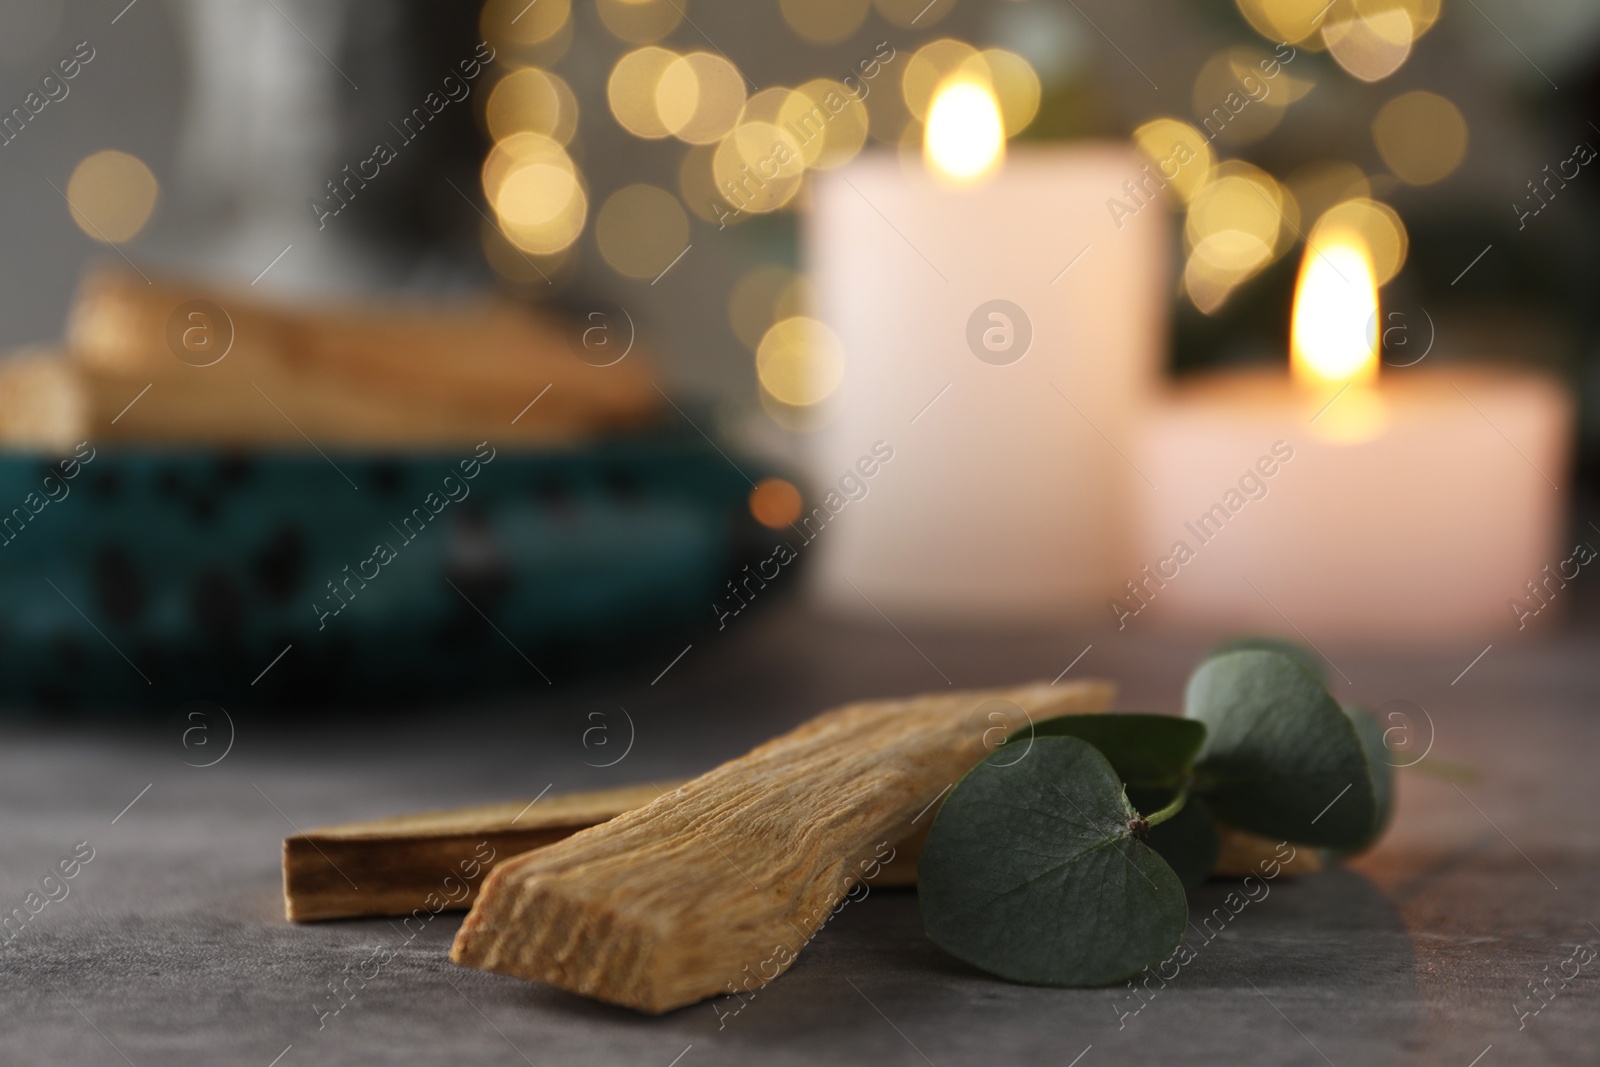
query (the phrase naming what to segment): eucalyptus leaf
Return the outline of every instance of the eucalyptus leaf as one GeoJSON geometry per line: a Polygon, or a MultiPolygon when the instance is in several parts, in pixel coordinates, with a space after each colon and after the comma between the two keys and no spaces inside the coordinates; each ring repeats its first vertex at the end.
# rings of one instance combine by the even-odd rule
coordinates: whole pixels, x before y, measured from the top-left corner
{"type": "Polygon", "coordinates": [[[1386,829],[1392,817],[1394,801],[1394,767],[1389,761],[1390,751],[1385,743],[1385,731],[1383,725],[1373,712],[1363,706],[1343,703],[1342,709],[1355,727],[1366,757],[1374,791],[1375,805],[1374,821],[1367,838],[1350,848],[1348,854],[1354,854],[1376,841],[1386,829]]]}
{"type": "MultiPolygon", "coordinates": [[[[1215,867],[1220,851],[1220,838],[1209,808],[1201,798],[1191,795],[1181,810],[1167,821],[1151,827],[1145,840],[1170,866],[1186,889],[1192,889],[1206,881],[1215,867]]],[[[1129,799],[1141,813],[1157,810],[1169,801],[1172,794],[1156,790],[1129,790],[1129,799]]]]}
{"type": "Polygon", "coordinates": [[[1251,635],[1228,640],[1211,651],[1208,658],[1235,651],[1251,650],[1279,652],[1293,659],[1315,678],[1326,685],[1327,679],[1322,658],[1306,646],[1285,639],[1262,635],[1251,635]]]}
{"type": "Polygon", "coordinates": [[[977,765],[951,790],[932,827],[920,860],[917,888],[928,936],[944,950],[997,976],[1020,982],[1069,986],[1103,985],[1129,977],[1172,952],[1188,922],[1182,882],[1162,858],[1134,835],[1139,819],[1110,763],[1090,744],[1074,737],[1038,737],[1024,760],[1001,749],[977,765]]]}
{"type": "Polygon", "coordinates": [[[1205,738],[1205,726],[1198,721],[1167,715],[1135,713],[1065,715],[1033,724],[1033,736],[1071,736],[1087,741],[1103,754],[1124,783],[1131,787],[1172,787],[1177,785],[1197,757],[1205,738]]]}
{"type": "Polygon", "coordinates": [[[1241,829],[1297,843],[1351,849],[1369,840],[1377,823],[1378,803],[1370,764],[1355,726],[1318,680],[1295,659],[1277,651],[1245,650],[1226,653],[1205,661],[1191,677],[1186,693],[1185,714],[1206,723],[1207,739],[1195,766],[1197,782],[1217,819],[1241,829]]]}

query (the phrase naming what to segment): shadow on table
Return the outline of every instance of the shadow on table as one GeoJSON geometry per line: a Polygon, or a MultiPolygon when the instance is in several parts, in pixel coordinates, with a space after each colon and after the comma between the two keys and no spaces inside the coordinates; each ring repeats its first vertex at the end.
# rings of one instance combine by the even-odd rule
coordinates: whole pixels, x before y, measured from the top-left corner
{"type": "Polygon", "coordinates": [[[814,941],[787,975],[741,1002],[733,997],[686,1008],[667,1017],[700,1042],[781,1046],[815,1062],[848,1054],[850,1061],[883,1058],[892,1062],[975,1063],[1038,1058],[1065,1064],[1089,1045],[1113,1050],[1117,1062],[1322,1063],[1324,1054],[1335,1062],[1387,1063],[1397,1061],[1414,1042],[1423,1013],[1414,979],[1411,943],[1399,913],[1373,884],[1355,872],[1337,868],[1321,875],[1272,883],[1270,893],[1240,907],[1237,881],[1211,882],[1191,894],[1190,958],[1164,981],[1153,969],[1136,992],[1128,985],[1088,990],[1029,987],[997,980],[941,952],[924,935],[914,892],[883,891],[847,909],[814,941]]]}

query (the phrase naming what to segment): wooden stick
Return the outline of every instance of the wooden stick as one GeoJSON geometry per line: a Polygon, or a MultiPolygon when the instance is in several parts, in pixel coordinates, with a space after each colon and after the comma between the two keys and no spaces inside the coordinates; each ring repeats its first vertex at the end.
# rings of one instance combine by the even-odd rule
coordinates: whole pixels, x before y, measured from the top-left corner
{"type": "Polygon", "coordinates": [[[540,981],[645,1012],[660,1013],[716,994],[753,989],[783,972],[854,886],[873,881],[879,865],[965,771],[988,753],[984,743],[1022,725],[1009,707],[1035,718],[1108,709],[1115,692],[1109,683],[1085,681],[1055,687],[1043,683],[1011,690],[947,693],[911,699],[856,704],[829,712],[639,808],[493,869],[456,939],[451,956],[458,963],[540,981]]]}
{"type": "MultiPolygon", "coordinates": [[[[163,281],[152,284],[125,271],[101,268],[86,275],[71,314],[66,347],[52,357],[42,352],[0,362],[0,443],[47,449],[67,448],[81,440],[305,448],[318,447],[470,447],[481,441],[533,445],[570,442],[646,421],[662,406],[642,344],[613,366],[594,366],[577,357],[558,320],[500,301],[393,307],[375,305],[315,310],[274,306],[253,298],[163,281]],[[231,336],[231,346],[210,365],[183,344],[189,314],[199,315],[192,329],[217,344],[231,336]],[[207,301],[211,311],[187,311],[195,300],[207,301]]],[[[616,337],[619,352],[630,339],[616,337]]]]}
{"type": "Polygon", "coordinates": [[[547,845],[657,799],[662,790],[652,785],[634,785],[614,789],[536,798],[531,802],[494,804],[400,816],[315,829],[284,839],[283,876],[287,919],[295,922],[374,915],[406,915],[421,907],[433,911],[466,909],[476,896],[484,874],[496,864],[515,855],[547,845]],[[466,885],[466,895],[459,895],[458,884],[466,885]]]}
{"type": "MultiPolygon", "coordinates": [[[[287,919],[299,922],[369,916],[406,915],[423,906],[434,912],[466,910],[477,897],[483,875],[500,863],[631,811],[680,786],[678,781],[667,781],[598,791],[403,815],[310,830],[284,839],[283,875],[287,919]],[[468,887],[464,896],[442,880],[453,874],[468,887]]],[[[1299,847],[1288,861],[1277,842],[1220,825],[1221,850],[1212,876],[1237,879],[1279,866],[1281,875],[1291,876],[1319,871],[1323,864],[1315,848],[1299,847]]],[[[893,843],[892,859],[884,860],[870,883],[872,888],[915,888],[921,849],[938,806],[919,819],[911,836],[893,843]]]]}

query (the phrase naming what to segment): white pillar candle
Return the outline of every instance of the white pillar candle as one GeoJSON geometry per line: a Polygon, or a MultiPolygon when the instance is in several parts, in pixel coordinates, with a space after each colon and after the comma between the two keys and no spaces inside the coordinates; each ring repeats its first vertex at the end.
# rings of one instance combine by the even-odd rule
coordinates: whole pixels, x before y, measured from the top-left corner
{"type": "Polygon", "coordinates": [[[1573,411],[1570,397],[1552,381],[1508,370],[1422,367],[1385,373],[1369,396],[1342,396],[1318,418],[1323,397],[1309,398],[1283,371],[1212,376],[1177,390],[1154,409],[1135,456],[1156,487],[1141,486],[1136,561],[1106,617],[1119,629],[1174,623],[1217,629],[1268,629],[1319,642],[1352,639],[1433,643],[1469,636],[1510,636],[1528,623],[1512,606],[1518,599],[1537,609],[1530,582],[1554,605],[1575,566],[1560,567],[1574,547],[1560,542],[1573,411]],[[1335,421],[1350,401],[1379,405],[1365,441],[1341,441],[1335,421]]]}
{"type": "Polygon", "coordinates": [[[824,408],[825,425],[815,433],[811,472],[819,489],[833,486],[882,440],[895,457],[817,538],[815,588],[825,606],[901,618],[998,619],[1103,609],[1130,565],[1129,493],[1142,479],[1130,461],[1136,412],[1156,387],[1167,334],[1169,230],[1143,157],[1122,143],[1013,149],[999,171],[969,187],[952,187],[919,163],[886,151],[865,154],[840,170],[818,174],[805,230],[806,255],[821,318],[840,336],[846,358],[843,380],[824,408]],[[1126,199],[1129,181],[1146,183],[1138,212],[1110,211],[1108,198],[1126,199]]]}

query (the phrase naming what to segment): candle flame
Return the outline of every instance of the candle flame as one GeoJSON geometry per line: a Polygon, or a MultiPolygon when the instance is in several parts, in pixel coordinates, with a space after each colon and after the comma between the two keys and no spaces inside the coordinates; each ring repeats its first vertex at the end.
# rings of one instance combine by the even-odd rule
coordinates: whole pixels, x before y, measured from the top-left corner
{"type": "Polygon", "coordinates": [[[961,185],[976,181],[993,171],[1003,159],[1005,148],[1005,129],[997,99],[991,87],[978,79],[958,76],[947,80],[936,92],[928,113],[924,141],[925,157],[935,173],[961,185]]]}
{"type": "Polygon", "coordinates": [[[1307,247],[1299,273],[1293,314],[1291,344],[1291,372],[1296,381],[1313,385],[1370,383],[1377,377],[1377,343],[1378,297],[1372,258],[1360,237],[1336,232],[1321,236],[1314,234],[1307,247]]]}

